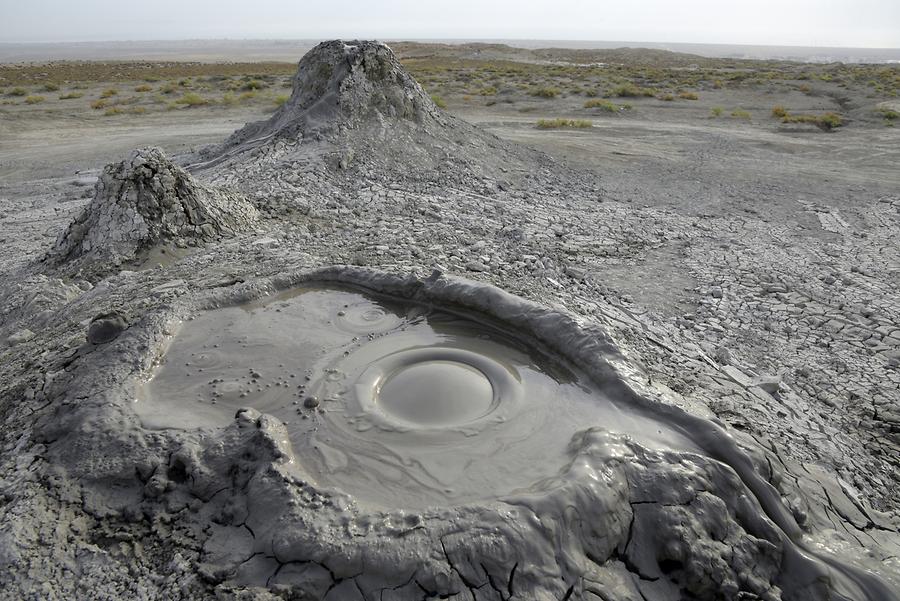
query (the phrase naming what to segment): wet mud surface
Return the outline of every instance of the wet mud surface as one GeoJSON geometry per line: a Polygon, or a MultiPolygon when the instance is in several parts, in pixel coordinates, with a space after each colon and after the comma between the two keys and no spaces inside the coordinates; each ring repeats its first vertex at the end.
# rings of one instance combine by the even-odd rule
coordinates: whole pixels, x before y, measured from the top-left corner
{"type": "Polygon", "coordinates": [[[237,410],[247,406],[283,420],[299,460],[320,485],[334,486],[363,502],[386,508],[416,509],[490,500],[506,495],[527,492],[532,485],[556,474],[568,461],[572,437],[588,423],[655,448],[695,450],[694,444],[665,424],[603,394],[587,377],[495,325],[436,308],[327,287],[309,287],[282,293],[253,303],[202,313],[181,325],[155,374],[138,389],[135,410],[149,428],[211,428],[227,426],[237,410]]]}

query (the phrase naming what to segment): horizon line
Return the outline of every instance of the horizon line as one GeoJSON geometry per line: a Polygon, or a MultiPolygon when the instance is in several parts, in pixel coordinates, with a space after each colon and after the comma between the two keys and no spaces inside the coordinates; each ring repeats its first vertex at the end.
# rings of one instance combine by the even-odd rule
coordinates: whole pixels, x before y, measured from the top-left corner
{"type": "MultiPolygon", "coordinates": [[[[788,48],[823,49],[900,51],[900,47],[878,46],[807,45],[793,44],[774,44],[715,42],[694,42],[635,40],[566,38],[503,38],[433,37],[409,37],[377,36],[372,39],[394,42],[451,42],[462,43],[551,42],[625,44],[664,44],[710,46],[730,46],[764,48],[788,48]]],[[[0,41],[0,45],[46,44],[50,45],[79,44],[107,44],[145,42],[149,43],[196,42],[220,42],[224,41],[245,42],[263,41],[268,42],[286,41],[291,42],[315,42],[338,39],[351,39],[348,37],[250,37],[245,38],[235,37],[205,37],[126,39],[54,40],[0,41]]]]}

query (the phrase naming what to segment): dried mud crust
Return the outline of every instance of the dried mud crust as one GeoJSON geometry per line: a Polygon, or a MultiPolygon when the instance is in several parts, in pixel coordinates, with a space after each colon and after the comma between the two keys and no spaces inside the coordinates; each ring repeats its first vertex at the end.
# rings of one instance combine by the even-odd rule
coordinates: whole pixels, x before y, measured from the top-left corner
{"type": "Polygon", "coordinates": [[[603,282],[603,262],[611,256],[626,262],[690,234],[693,220],[608,199],[593,175],[568,170],[551,159],[477,133],[468,147],[411,127],[409,140],[450,157],[444,163],[423,160],[431,154],[380,152],[367,138],[371,119],[342,138],[279,136],[195,168],[200,180],[243,190],[263,215],[256,231],[235,232],[234,239],[197,246],[178,262],[157,269],[73,280],[66,271],[9,257],[3,263],[9,286],[0,293],[0,418],[0,517],[0,590],[13,599],[94,598],[559,599],[778,599],[826,599],[833,591],[802,587],[812,579],[797,577],[796,542],[844,566],[854,563],[879,574],[893,590],[848,591],[849,599],[889,599],[898,586],[898,528],[895,516],[871,508],[895,509],[889,454],[872,454],[853,433],[832,449],[803,434],[802,415],[814,426],[834,418],[806,411],[807,394],[739,368],[742,350],[727,355],[697,344],[688,327],[676,328],[638,310],[603,282]],[[617,381],[667,415],[697,416],[716,431],[709,406],[731,419],[726,407],[766,408],[766,418],[732,433],[740,446],[729,462],[709,455],[659,452],[590,428],[572,444],[572,460],[538,497],[497,499],[497,503],[408,514],[365,512],[344,496],[320,489],[298,474],[280,422],[243,410],[228,428],[207,432],[149,432],[141,428],[130,406],[133,378],[146,373],[177,320],[216,303],[244,300],[310,279],[330,276],[394,293],[436,286],[434,301],[461,303],[545,334],[546,343],[565,330],[587,333],[589,342],[556,344],[601,380],[617,381]],[[490,283],[544,306],[519,323],[517,310],[477,282],[437,291],[453,278],[427,279],[432,267],[490,283]],[[128,326],[109,342],[89,345],[85,336],[94,318],[114,314],[128,326]],[[303,271],[328,264],[372,265],[395,274],[419,273],[412,279],[364,270],[303,271]],[[851,487],[842,476],[859,461],[858,478],[851,487]],[[579,511],[559,511],[561,497],[579,511]]]}
{"type": "Polygon", "coordinates": [[[139,258],[141,254],[155,245],[169,241],[184,245],[230,237],[237,231],[248,228],[258,219],[258,213],[252,205],[236,194],[206,186],[195,180],[155,147],[133,151],[125,161],[107,166],[96,185],[94,196],[87,208],[60,236],[48,257],[54,263],[69,263],[96,273],[139,258]]]}

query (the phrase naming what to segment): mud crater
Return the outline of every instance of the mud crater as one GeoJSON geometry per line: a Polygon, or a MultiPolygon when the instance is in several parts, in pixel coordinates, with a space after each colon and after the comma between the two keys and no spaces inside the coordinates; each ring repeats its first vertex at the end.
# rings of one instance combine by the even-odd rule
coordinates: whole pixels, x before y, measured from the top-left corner
{"type": "Polygon", "coordinates": [[[226,427],[240,408],[249,407],[274,416],[285,423],[297,461],[319,486],[335,488],[372,507],[413,509],[487,501],[529,491],[570,464],[572,437],[589,426],[632,437],[649,448],[695,450],[694,445],[676,430],[616,402],[577,369],[516,332],[484,316],[378,295],[345,286],[312,284],[251,302],[202,312],[181,325],[152,376],[138,387],[135,407],[145,427],[186,429],[226,427]]]}

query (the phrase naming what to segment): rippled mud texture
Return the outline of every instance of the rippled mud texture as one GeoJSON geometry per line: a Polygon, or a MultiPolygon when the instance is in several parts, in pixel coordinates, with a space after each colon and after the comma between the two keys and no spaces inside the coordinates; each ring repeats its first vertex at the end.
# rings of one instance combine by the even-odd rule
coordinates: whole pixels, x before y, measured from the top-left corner
{"type": "Polygon", "coordinates": [[[751,459],[717,425],[640,394],[626,382],[630,367],[601,329],[579,327],[571,318],[486,286],[452,278],[402,279],[365,270],[337,268],[295,278],[301,287],[243,305],[218,307],[183,323],[147,382],[139,384],[135,407],[146,427],[201,433],[171,456],[167,475],[152,482],[154,491],[189,489],[192,495],[223,506],[200,568],[216,582],[299,591],[312,598],[341,599],[395,598],[522,599],[580,598],[627,599],[891,599],[893,594],[871,573],[813,553],[803,545],[801,531],[775,491],[757,472],[751,459]],[[384,292],[386,296],[343,287],[349,283],[384,292]]]}
{"type": "Polygon", "coordinates": [[[334,486],[362,502],[389,508],[418,508],[487,500],[530,489],[543,479],[555,475],[568,460],[570,439],[588,423],[629,436],[653,448],[695,449],[691,442],[664,424],[621,407],[602,393],[583,375],[491,324],[424,305],[374,297],[348,289],[307,287],[258,302],[205,312],[182,326],[156,374],[140,388],[135,407],[146,426],[157,428],[216,427],[228,425],[237,410],[247,406],[283,420],[300,463],[320,484],[334,486]]]}

